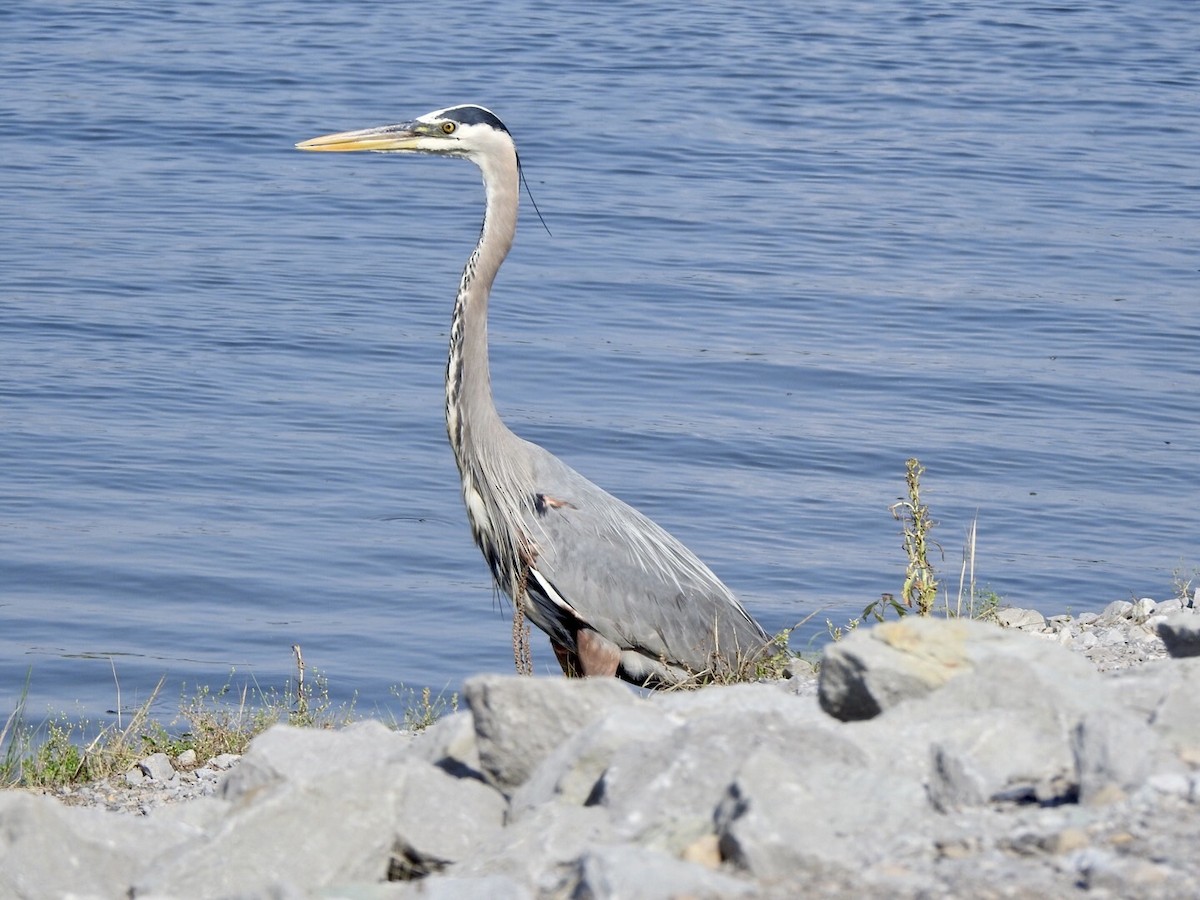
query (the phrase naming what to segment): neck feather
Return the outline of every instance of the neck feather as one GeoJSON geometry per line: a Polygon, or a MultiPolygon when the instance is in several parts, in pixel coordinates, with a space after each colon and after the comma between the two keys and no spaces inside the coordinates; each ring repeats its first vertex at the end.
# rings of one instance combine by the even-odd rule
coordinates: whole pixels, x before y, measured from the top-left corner
{"type": "Polygon", "coordinates": [[[519,193],[519,176],[515,152],[486,157],[480,162],[486,194],[484,218],[478,242],[464,267],[452,317],[446,381],[446,419],[449,438],[461,471],[484,450],[482,444],[492,438],[509,434],[499,418],[492,395],[488,357],[487,315],[488,300],[494,279],[512,244],[516,228],[519,193]]]}

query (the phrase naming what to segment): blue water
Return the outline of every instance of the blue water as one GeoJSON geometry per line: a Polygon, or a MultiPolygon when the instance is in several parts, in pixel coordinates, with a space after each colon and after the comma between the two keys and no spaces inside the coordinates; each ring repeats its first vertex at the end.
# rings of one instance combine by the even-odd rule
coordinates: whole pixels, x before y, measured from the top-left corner
{"type": "MultiPolygon", "coordinates": [[[[792,639],[804,648],[904,578],[900,530],[887,508],[902,495],[905,458],[919,456],[953,593],[967,524],[978,513],[977,579],[1012,602],[1054,613],[1094,609],[1116,598],[1170,595],[1174,571],[1200,567],[1200,8],[1188,0],[1134,3],[890,2],[590,5],[243,2],[93,4],[19,1],[0,12],[0,716],[14,706],[30,669],[28,709],[95,716],[142,701],[165,675],[160,716],[197,685],[284,686],[297,642],[340,700],[356,697],[360,711],[402,708],[392,685],[456,689],[470,673],[512,670],[508,616],[469,537],[441,417],[443,360],[458,271],[476,236],[482,199],[477,170],[462,161],[295,153],[293,143],[320,133],[397,121],[455,102],[483,102],[509,123],[552,237],[526,207],[516,247],[498,282],[491,321],[496,398],[512,426],[666,525],[705,558],[771,631],[817,613],[792,639]]],[[[554,671],[553,655],[537,635],[535,668],[554,671]]]]}

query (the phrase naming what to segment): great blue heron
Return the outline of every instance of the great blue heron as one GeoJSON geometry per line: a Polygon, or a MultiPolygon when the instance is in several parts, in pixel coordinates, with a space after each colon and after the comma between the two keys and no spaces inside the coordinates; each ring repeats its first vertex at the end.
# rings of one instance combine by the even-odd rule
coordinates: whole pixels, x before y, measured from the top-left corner
{"type": "Polygon", "coordinates": [[[711,674],[743,674],[763,652],[769,637],[729,590],[697,556],[650,519],[593,484],[543,448],[517,437],[502,421],[493,402],[488,361],[487,306],[494,279],[515,239],[521,172],[515,144],[506,126],[490,111],[477,105],[459,105],[431,112],[409,122],[318,137],[295,145],[301,150],[422,153],[465,158],[481,168],[487,201],[479,240],[462,273],[452,317],[446,380],[446,426],[460,473],[470,527],[498,585],[527,617],[548,635],[566,674],[615,675],[639,685],[668,685],[711,674]]]}

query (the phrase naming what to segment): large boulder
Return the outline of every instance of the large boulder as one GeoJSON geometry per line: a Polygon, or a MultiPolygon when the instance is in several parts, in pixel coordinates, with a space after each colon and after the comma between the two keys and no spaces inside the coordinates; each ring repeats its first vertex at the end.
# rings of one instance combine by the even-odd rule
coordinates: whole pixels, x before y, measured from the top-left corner
{"type": "Polygon", "coordinates": [[[573,733],[614,707],[631,707],[638,701],[631,689],[615,679],[539,679],[489,675],[472,678],[465,684],[464,693],[473,718],[479,762],[486,781],[508,795],[527,780],[536,767],[573,733]]]}
{"type": "Polygon", "coordinates": [[[1085,658],[1031,635],[972,620],[911,617],[853,631],[847,638],[826,648],[820,672],[819,695],[821,707],[833,717],[846,721],[869,719],[902,702],[922,697],[971,672],[986,674],[991,666],[1015,661],[1040,674],[1045,682],[1080,688],[1097,683],[1097,671],[1085,658]]]}
{"type": "Polygon", "coordinates": [[[136,894],[197,897],[286,892],[296,885],[311,889],[349,882],[373,882],[437,871],[469,855],[474,845],[502,826],[507,802],[496,792],[474,779],[457,779],[408,751],[408,736],[393,732],[376,722],[366,722],[337,732],[277,726],[257,738],[222,788],[226,812],[202,839],[159,859],[136,881],[136,894]]]}

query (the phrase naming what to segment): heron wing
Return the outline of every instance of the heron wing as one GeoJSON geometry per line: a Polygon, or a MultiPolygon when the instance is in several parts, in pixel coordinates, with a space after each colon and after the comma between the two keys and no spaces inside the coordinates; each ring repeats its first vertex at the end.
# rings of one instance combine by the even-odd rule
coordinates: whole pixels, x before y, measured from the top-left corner
{"type": "Polygon", "coordinates": [[[533,496],[526,526],[533,543],[535,559],[527,589],[535,603],[535,621],[553,635],[572,634],[581,624],[593,629],[622,648],[674,669],[704,673],[717,661],[731,667],[761,649],[768,637],[722,582],[690,550],[652,520],[606,492],[536,445],[533,473],[537,493],[533,496]],[[553,622],[537,621],[539,615],[553,622]]]}

